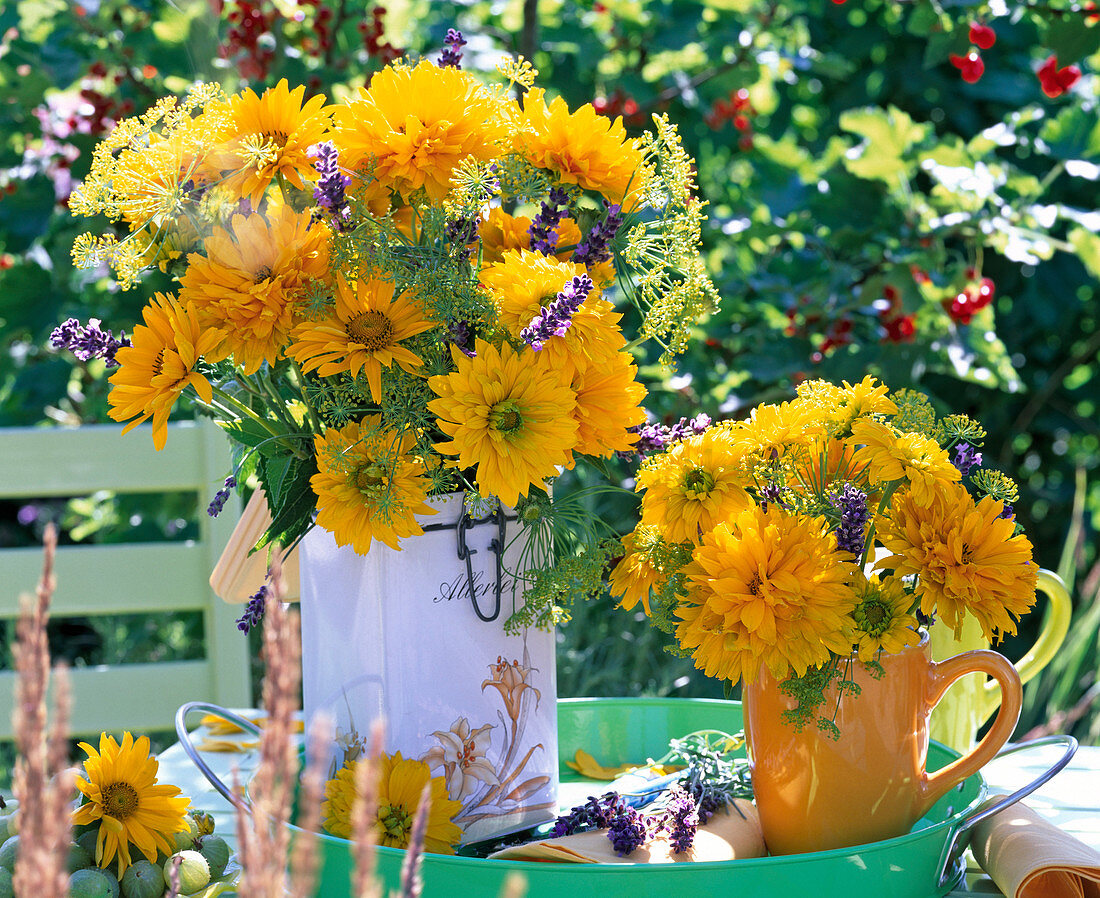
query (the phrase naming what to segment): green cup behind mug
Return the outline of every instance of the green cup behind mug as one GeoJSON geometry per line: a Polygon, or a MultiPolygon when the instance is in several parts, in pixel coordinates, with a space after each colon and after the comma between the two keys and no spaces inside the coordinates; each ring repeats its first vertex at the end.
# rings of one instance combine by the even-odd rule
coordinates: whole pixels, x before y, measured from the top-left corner
{"type": "MultiPolygon", "coordinates": [[[[966,755],[975,744],[977,731],[992,715],[1000,703],[1000,688],[994,680],[971,676],[953,684],[931,716],[930,738],[966,755]]],[[[1037,640],[1030,650],[1015,665],[1022,683],[1026,683],[1036,675],[1054,658],[1068,631],[1071,615],[1071,599],[1061,579],[1049,570],[1041,569],[1038,573],[1037,588],[1048,598],[1049,610],[1037,640]]],[[[960,638],[956,639],[951,629],[941,625],[931,626],[932,658],[942,660],[965,651],[991,648],[974,616],[966,616],[960,638]]]]}

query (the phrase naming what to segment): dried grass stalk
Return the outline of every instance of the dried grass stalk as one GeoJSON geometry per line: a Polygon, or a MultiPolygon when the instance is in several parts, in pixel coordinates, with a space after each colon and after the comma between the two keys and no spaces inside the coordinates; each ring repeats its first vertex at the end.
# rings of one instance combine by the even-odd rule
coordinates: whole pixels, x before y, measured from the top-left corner
{"type": "Polygon", "coordinates": [[[54,675],[54,720],[52,730],[47,734],[47,694],[50,682],[50,660],[47,636],[48,609],[56,585],[53,571],[57,540],[56,530],[51,523],[45,531],[43,572],[34,598],[23,597],[14,650],[16,677],[13,723],[18,757],[14,769],[13,790],[20,806],[20,851],[13,870],[13,887],[15,894],[40,898],[66,898],[68,881],[66,861],[71,834],[69,804],[74,788],[74,773],[67,768],[67,735],[71,701],[67,675],[61,668],[54,675]]]}
{"type": "Polygon", "coordinates": [[[375,849],[378,840],[376,827],[379,763],[384,741],[384,724],[380,721],[374,721],[371,726],[369,751],[367,756],[360,759],[355,770],[355,796],[351,807],[352,851],[354,864],[352,890],[353,898],[382,898],[382,887],[375,875],[376,865],[375,849]]]}

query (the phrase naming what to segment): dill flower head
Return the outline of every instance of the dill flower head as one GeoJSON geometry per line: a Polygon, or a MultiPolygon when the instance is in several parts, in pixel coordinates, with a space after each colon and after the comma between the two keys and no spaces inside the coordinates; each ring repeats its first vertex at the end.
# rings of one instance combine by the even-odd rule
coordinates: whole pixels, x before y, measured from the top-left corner
{"type": "Polygon", "coordinates": [[[423,460],[414,454],[416,439],[411,431],[398,432],[382,427],[381,416],[371,416],[360,422],[351,422],[340,428],[332,428],[314,439],[318,471],[310,480],[317,498],[317,524],[332,532],[338,545],[350,545],[359,554],[366,555],[374,538],[395,549],[399,549],[399,539],[424,533],[415,516],[436,514],[436,510],[424,502],[431,484],[426,476],[423,460]]]}
{"type": "Polygon", "coordinates": [[[255,373],[263,362],[275,363],[290,340],[290,332],[295,323],[294,304],[312,282],[325,279],[328,271],[327,229],[321,223],[313,224],[309,212],[297,213],[284,205],[270,214],[270,221],[261,215],[234,215],[229,229],[217,228],[205,242],[205,256],[191,253],[187,270],[181,278],[181,299],[194,303],[205,325],[224,329],[219,359],[231,355],[246,374],[255,373]]]}
{"type": "Polygon", "coordinates": [[[872,419],[861,418],[852,423],[851,443],[861,446],[853,457],[853,464],[866,466],[865,473],[870,484],[888,483],[906,479],[916,502],[925,503],[931,501],[932,491],[937,483],[959,482],[961,478],[959,471],[950,461],[948,454],[936,441],[917,433],[901,433],[889,425],[872,419]]]}
{"type": "Polygon", "coordinates": [[[876,568],[894,571],[896,577],[917,574],[921,613],[936,616],[959,634],[965,614],[975,615],[986,638],[992,641],[1004,633],[1016,633],[1016,622],[1036,601],[1037,566],[1032,560],[1032,545],[1025,535],[1016,533],[1015,521],[1002,517],[1003,503],[988,496],[977,502],[961,484],[938,481],[920,498],[914,490],[894,496],[888,521],[884,522],[879,536],[883,546],[894,554],[876,561],[876,568]]]}
{"type": "Polygon", "coordinates": [[[411,373],[417,372],[423,361],[400,342],[432,327],[408,291],[395,297],[393,283],[370,278],[349,283],[342,278],[337,281],[332,311],[324,318],[299,324],[291,333],[292,344],[286,350],[287,355],[301,363],[304,372],[316,370],[322,377],[345,371],[355,376],[363,370],[369,383],[372,399],[381,403],[381,370],[396,363],[411,373]]]}
{"type": "Polygon", "coordinates": [[[87,756],[83,766],[83,776],[76,776],[75,784],[85,800],[72,814],[72,824],[77,825],[99,824],[94,859],[100,867],[107,868],[117,856],[119,879],[132,863],[131,846],[135,847],[151,862],[156,862],[158,852],[168,855],[174,851],[170,838],[175,833],[188,831],[186,816],[190,801],[177,786],[157,783],[158,761],[150,755],[149,737],[143,736],[136,740],[126,731],[120,745],[111,734],[101,733],[98,750],[88,743],[79,743],[87,756]]]}
{"type": "Polygon", "coordinates": [[[657,527],[668,542],[698,542],[701,536],[753,502],[745,487],[741,464],[742,458],[731,443],[724,428],[711,428],[701,434],[686,438],[659,455],[651,456],[638,473],[636,490],[646,490],[642,498],[641,523],[657,527]]]}
{"type": "Polygon", "coordinates": [[[859,577],[855,592],[855,605],[852,614],[855,651],[862,662],[874,661],[879,652],[896,653],[908,646],[919,644],[920,639],[918,621],[911,611],[914,599],[905,589],[903,581],[895,577],[880,578],[873,574],[870,578],[859,577]]]}
{"type": "Polygon", "coordinates": [[[509,133],[504,104],[468,73],[454,67],[440,68],[426,60],[413,67],[392,65],[373,75],[368,88],[360,88],[359,97],[335,109],[336,142],[342,149],[342,161],[349,169],[368,169],[375,182],[407,199],[414,190],[423,188],[432,202],[441,201],[451,189],[452,173],[465,158],[487,161],[499,155],[499,145],[509,133]]]}
{"type": "Polygon", "coordinates": [[[552,366],[547,355],[526,348],[518,352],[507,343],[498,349],[484,340],[477,340],[473,358],[452,347],[456,372],[429,378],[428,385],[438,397],[427,404],[430,411],[437,416],[439,427],[451,440],[434,446],[441,453],[458,456],[452,465],[463,468],[476,468],[476,482],[482,496],[496,495],[504,505],[515,506],[520,496],[527,496],[529,488],[556,474],[558,466],[570,466],[579,428],[574,413],[577,398],[560,370],[552,366]]]}
{"type": "MultiPolygon", "coordinates": [[[[451,821],[461,808],[461,802],[448,799],[446,783],[443,776],[432,777],[427,763],[402,757],[400,752],[382,755],[379,761],[380,772],[377,787],[377,810],[376,825],[379,844],[389,847],[408,848],[413,823],[424,786],[430,783],[431,801],[424,846],[425,851],[438,854],[454,854],[454,846],[461,840],[461,829],[451,821]]],[[[352,837],[350,818],[356,792],[355,787],[357,760],[345,764],[325,786],[325,799],[322,805],[323,826],[330,834],[347,839],[352,837]]]]}
{"type": "Polygon", "coordinates": [[[151,417],[153,441],[157,451],[165,446],[167,435],[167,420],[175,403],[186,388],[191,387],[204,402],[212,400],[212,384],[196,369],[200,360],[213,354],[223,338],[221,330],[201,326],[193,305],[182,303],[173,296],[158,293],[143,310],[144,325],[134,327],[130,345],[119,348],[114,356],[119,366],[109,379],[112,388],[108,396],[109,416],[116,422],[130,421],[123,430],[124,434],[151,417]]]}
{"type": "Polygon", "coordinates": [[[585,104],[571,113],[564,99],[557,97],[548,105],[545,101],[543,89],[533,88],[525,94],[522,122],[525,126],[516,137],[519,151],[538,167],[554,171],[563,183],[576,184],[587,190],[594,190],[613,202],[622,201],[642,165],[642,156],[626,133],[620,116],[613,121],[598,114],[590,104],[585,104]]]}
{"type": "Polygon", "coordinates": [[[628,451],[637,441],[638,433],[630,429],[646,422],[646,411],[640,404],[646,396],[646,390],[636,379],[638,369],[629,353],[619,350],[602,359],[579,366],[570,383],[578,399],[574,414],[578,424],[577,454],[606,457],[616,452],[628,451]]]}
{"type": "Polygon", "coordinates": [[[829,661],[830,653],[848,655],[852,642],[847,619],[854,605],[850,582],[859,572],[837,548],[823,518],[787,515],[775,508],[765,511],[753,505],[705,534],[687,569],[688,594],[675,614],[682,619],[675,630],[680,646],[690,651],[697,667],[710,676],[752,682],[764,664],[779,681],[829,661]]]}
{"type": "Polygon", "coordinates": [[[204,140],[197,120],[193,126],[175,132],[166,138],[150,137],[149,145],[136,149],[126,149],[119,154],[113,176],[113,189],[118,196],[118,214],[136,229],[148,224],[164,227],[173,222],[183,211],[193,192],[212,184],[218,175],[205,163],[213,142],[208,134],[204,140]]]}
{"type": "Polygon", "coordinates": [[[253,208],[258,208],[267,188],[276,177],[281,177],[300,190],[305,189],[305,180],[316,180],[318,175],[308,148],[322,141],[329,127],[329,110],[322,95],[304,100],[305,86],[301,85],[290,91],[287,79],[282,79],[259,96],[249,88],[232,97],[229,103],[229,120],[221,136],[227,150],[221,154],[223,167],[231,171],[224,182],[240,196],[249,198],[253,208]]]}
{"type": "MultiPolygon", "coordinates": [[[[564,262],[527,250],[513,250],[505,253],[501,261],[485,268],[480,279],[488,289],[498,312],[499,323],[512,337],[517,338],[573,278],[586,273],[584,266],[574,263],[564,262]]],[[[604,361],[626,343],[619,326],[620,316],[609,301],[599,296],[599,288],[593,288],[572,316],[570,325],[562,336],[550,337],[538,354],[547,356],[553,365],[570,373],[586,360],[604,361]]]]}

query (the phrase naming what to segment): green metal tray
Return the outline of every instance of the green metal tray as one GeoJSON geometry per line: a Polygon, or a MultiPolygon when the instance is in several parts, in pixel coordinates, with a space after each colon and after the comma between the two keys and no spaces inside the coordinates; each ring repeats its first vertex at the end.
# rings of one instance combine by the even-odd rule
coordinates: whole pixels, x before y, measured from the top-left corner
{"type": "MultiPolygon", "coordinates": [[[[638,898],[642,896],[729,894],[744,898],[813,894],[817,898],[851,898],[867,894],[882,898],[927,898],[944,895],[957,885],[964,869],[955,857],[947,861],[960,824],[984,797],[984,781],[976,774],[953,789],[905,836],[858,847],[792,856],[672,865],[570,865],[426,855],[422,865],[423,898],[453,898],[457,896],[497,896],[508,873],[518,871],[526,878],[528,898],[598,895],[602,898],[638,898]]],[[[700,699],[579,699],[558,699],[559,761],[564,784],[581,781],[564,763],[581,747],[606,765],[637,762],[665,754],[669,740],[700,729],[741,730],[741,706],[736,702],[700,699]]],[[[323,862],[318,894],[324,898],[346,898],[350,893],[352,862],[348,840],[321,835],[323,862]]],[[[377,870],[387,890],[397,888],[404,851],[385,847],[377,849],[377,870]]],[[[929,769],[939,769],[958,755],[934,742],[928,754],[929,769]]]]}

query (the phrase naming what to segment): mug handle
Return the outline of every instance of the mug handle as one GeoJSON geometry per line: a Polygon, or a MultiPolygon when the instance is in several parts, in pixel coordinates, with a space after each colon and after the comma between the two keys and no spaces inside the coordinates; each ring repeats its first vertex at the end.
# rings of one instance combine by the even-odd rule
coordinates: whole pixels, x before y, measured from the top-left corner
{"type": "MultiPolygon", "coordinates": [[[[1030,650],[1017,662],[1016,666],[1022,684],[1026,684],[1054,659],[1068,632],[1072,614],[1072,602],[1064,583],[1059,576],[1050,570],[1039,569],[1037,579],[1037,589],[1047,597],[1049,610],[1046,615],[1039,637],[1030,650]]],[[[981,710],[979,717],[983,723],[992,715],[1000,701],[1001,691],[996,680],[987,680],[979,697],[981,710]]]]}
{"type": "Polygon", "coordinates": [[[938,663],[931,664],[929,697],[927,703],[929,710],[936,705],[954,682],[969,673],[982,672],[994,678],[1001,688],[1002,700],[993,725],[973,749],[947,766],[931,774],[925,771],[918,786],[918,808],[921,816],[954,785],[977,772],[995,757],[1004,744],[1008,742],[1018,721],[1022,706],[1022,687],[1020,678],[1014,666],[1002,654],[989,650],[975,650],[957,655],[938,663]]]}

